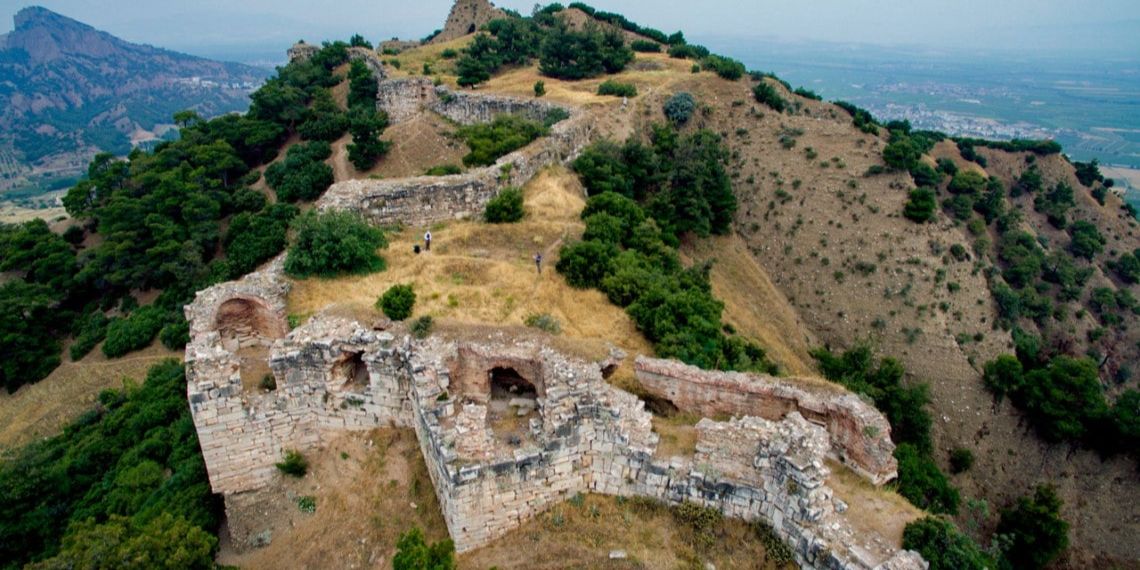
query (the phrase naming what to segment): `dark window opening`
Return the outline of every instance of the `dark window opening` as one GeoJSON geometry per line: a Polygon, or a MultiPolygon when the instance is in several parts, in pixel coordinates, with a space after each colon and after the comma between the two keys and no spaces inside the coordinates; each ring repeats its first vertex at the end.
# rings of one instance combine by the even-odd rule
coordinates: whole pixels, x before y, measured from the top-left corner
{"type": "Polygon", "coordinates": [[[475,32],[476,30],[476,26],[473,22],[469,27],[467,33],[467,34],[471,34],[475,32]]]}
{"type": "Polygon", "coordinates": [[[370,376],[366,365],[363,360],[363,353],[358,352],[348,354],[340,361],[335,364],[332,371],[333,386],[340,386],[347,389],[358,389],[362,390],[368,387],[370,376]]]}
{"type": "Polygon", "coordinates": [[[506,399],[521,398],[534,400],[538,398],[537,390],[534,384],[524,378],[513,368],[496,368],[490,371],[491,399],[506,399]]]}

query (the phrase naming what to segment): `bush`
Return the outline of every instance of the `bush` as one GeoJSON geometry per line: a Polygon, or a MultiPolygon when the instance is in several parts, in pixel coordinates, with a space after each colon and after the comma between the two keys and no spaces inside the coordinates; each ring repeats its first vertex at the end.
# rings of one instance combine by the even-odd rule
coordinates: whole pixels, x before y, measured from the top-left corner
{"type": "Polygon", "coordinates": [[[934,192],[926,188],[918,188],[909,193],[908,200],[904,207],[903,215],[907,218],[918,223],[923,223],[934,219],[936,208],[936,201],[934,192]]]}
{"type": "Polygon", "coordinates": [[[918,160],[921,155],[921,151],[913,141],[908,137],[894,133],[891,138],[891,142],[885,146],[882,152],[883,159],[887,166],[897,170],[911,170],[918,160]]]}
{"type": "Polygon", "coordinates": [[[609,270],[609,262],[617,256],[618,251],[614,245],[593,241],[584,241],[566,245],[562,247],[559,260],[556,265],[557,271],[566,277],[568,283],[572,286],[578,288],[598,288],[609,270]]]}
{"type": "Polygon", "coordinates": [[[597,92],[598,95],[606,95],[631,98],[637,96],[637,91],[636,86],[626,83],[622,83],[612,80],[608,80],[599,85],[597,92]]]}
{"type": "Polygon", "coordinates": [[[1076,221],[1070,228],[1071,241],[1070,248],[1072,252],[1075,256],[1091,260],[1098,254],[1102,252],[1106,243],[1106,239],[1100,233],[1095,225],[1086,221],[1076,221]]]}
{"type": "Polygon", "coordinates": [[[962,534],[948,521],[934,517],[928,516],[907,524],[903,534],[903,549],[917,551],[930,565],[929,570],[983,570],[995,568],[994,562],[968,537],[962,534]]]}
{"type": "Polygon", "coordinates": [[[951,468],[951,473],[956,474],[962,473],[969,470],[974,465],[974,455],[969,449],[963,448],[956,448],[951,451],[949,459],[951,468]]]}
{"type": "Polygon", "coordinates": [[[484,222],[498,224],[519,222],[524,216],[524,203],[522,190],[512,187],[506,187],[488,202],[484,209],[484,222]]]}
{"type": "Polygon", "coordinates": [[[397,284],[389,288],[377,301],[376,306],[379,309],[389,318],[396,321],[401,321],[407,319],[412,314],[416,298],[412,284],[397,284]]]}
{"type": "Polygon", "coordinates": [[[440,55],[444,59],[454,59],[459,56],[459,52],[452,48],[447,48],[442,51],[440,55]]]}
{"type": "Polygon", "coordinates": [[[561,330],[561,322],[555,317],[547,313],[531,314],[525,318],[524,322],[526,326],[539,329],[554,335],[560,334],[561,330]]]}
{"type": "Polygon", "coordinates": [[[633,51],[645,53],[660,53],[662,49],[660,44],[656,42],[647,40],[638,39],[631,42],[630,46],[633,51]]]}
{"type": "Polygon", "coordinates": [[[284,455],[283,461],[274,464],[283,474],[298,478],[304,477],[307,473],[309,465],[308,461],[298,450],[287,450],[284,455]]]}
{"type": "Polygon", "coordinates": [[[958,490],[952,486],[946,477],[939,469],[935,461],[927,454],[921,454],[912,444],[904,443],[895,448],[895,456],[898,461],[898,492],[912,504],[933,513],[957,514],[960,497],[958,490]]]}
{"type": "Polygon", "coordinates": [[[1059,516],[1062,503],[1051,486],[1037,486],[1032,497],[1020,497],[1013,507],[1002,510],[996,533],[1004,539],[1005,545],[1003,555],[1012,568],[1025,569],[1038,569],[1043,568],[1056,558],[1068,545],[1068,523],[1059,516]]]}
{"type": "Polygon", "coordinates": [[[675,94],[666,101],[663,108],[666,118],[674,125],[679,126],[688,122],[697,106],[692,95],[686,92],[681,92],[675,94]]]}
{"type": "Polygon", "coordinates": [[[545,82],[541,80],[535,82],[533,89],[536,97],[543,97],[546,93],[545,82]]]}
{"type": "Polygon", "coordinates": [[[722,78],[734,81],[739,79],[744,76],[746,70],[744,64],[734,59],[716,55],[710,55],[701,62],[704,69],[711,70],[722,78]]]}
{"type": "Polygon", "coordinates": [[[295,145],[289,149],[285,159],[269,166],[265,172],[265,180],[275,192],[279,200],[287,202],[304,201],[312,201],[321,195],[334,181],[334,175],[331,167],[323,162],[331,156],[331,147],[325,142],[314,141],[295,145]]]}
{"type": "Polygon", "coordinates": [[[477,124],[461,127],[457,132],[457,136],[464,140],[471,152],[463,157],[463,163],[468,166],[485,166],[493,164],[498,158],[525,146],[536,139],[547,134],[548,128],[534,121],[515,115],[500,115],[490,123],[477,124]]]}
{"type": "Polygon", "coordinates": [[[425,315],[413,321],[410,329],[413,336],[418,339],[423,339],[428,337],[433,329],[434,323],[433,318],[429,315],[425,315]]]}
{"type": "Polygon", "coordinates": [[[444,176],[457,175],[462,173],[462,168],[457,165],[448,164],[429,168],[424,174],[428,176],[444,176]]]}
{"type": "Polygon", "coordinates": [[[385,266],[384,260],[376,253],[377,249],[387,247],[387,241],[382,231],[369,225],[357,214],[346,212],[331,212],[321,213],[310,211],[294,220],[292,226],[296,236],[294,243],[289,249],[285,262],[285,273],[297,278],[304,278],[312,276],[331,277],[348,274],[363,274],[383,270],[385,266]]]}
{"type": "Polygon", "coordinates": [[[177,351],[183,350],[190,340],[189,329],[189,323],[184,318],[179,318],[177,322],[170,323],[164,326],[159,333],[159,339],[166,348],[177,351]]]}
{"type": "Polygon", "coordinates": [[[397,543],[397,551],[393,558],[393,570],[453,570],[457,567],[454,558],[454,544],[449,538],[430,545],[425,543],[423,535],[419,528],[415,527],[401,535],[397,543]]]}
{"type": "Polygon", "coordinates": [[[70,348],[70,357],[72,361],[78,361],[88,354],[95,346],[105,338],[109,322],[106,316],[100,311],[95,311],[79,321],[76,326],[75,339],[70,348]]]}
{"type": "Polygon", "coordinates": [[[116,358],[133,351],[147,347],[155,338],[168,321],[169,315],[161,308],[152,305],[136,310],[126,318],[115,318],[110,321],[102,348],[102,352],[109,358],[116,358]]]}
{"type": "Polygon", "coordinates": [[[784,112],[788,106],[787,101],[782,97],[774,86],[765,80],[761,80],[753,89],[754,98],[761,103],[780,113],[784,112]]]}

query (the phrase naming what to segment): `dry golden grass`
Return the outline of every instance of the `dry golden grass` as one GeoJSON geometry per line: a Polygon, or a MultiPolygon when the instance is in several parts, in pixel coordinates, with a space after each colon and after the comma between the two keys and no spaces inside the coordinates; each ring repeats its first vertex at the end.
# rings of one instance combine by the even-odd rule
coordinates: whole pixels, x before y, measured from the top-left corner
{"type": "Polygon", "coordinates": [[[714,295],[725,304],[724,321],[735,327],[739,334],[755,339],[768,351],[769,357],[780,365],[783,370],[793,375],[810,375],[815,373],[809,351],[816,343],[783,293],[773,284],[765,269],[756,261],[740,238],[735,235],[698,240],[684,246],[683,253],[686,257],[697,262],[714,261],[710,277],[714,295]]]}
{"type": "Polygon", "coordinates": [[[29,221],[35,219],[42,219],[49,222],[68,215],[63,207],[57,207],[42,209],[31,209],[18,206],[12,203],[0,203],[0,223],[9,224],[17,224],[29,221]]]}
{"type": "Polygon", "coordinates": [[[259,495],[265,499],[257,503],[255,513],[246,513],[241,519],[257,521],[257,530],[272,529],[272,544],[241,554],[234,551],[225,532],[217,559],[219,563],[252,569],[303,568],[390,568],[399,535],[413,527],[420,527],[430,542],[447,538],[447,529],[413,430],[378,429],[367,433],[344,433],[310,456],[311,471],[302,479],[283,478],[259,495]],[[311,495],[316,501],[316,512],[301,513],[294,498],[311,495]]]}
{"type": "Polygon", "coordinates": [[[758,569],[793,568],[792,564],[781,566],[769,560],[754,527],[742,521],[725,519],[715,530],[715,545],[704,553],[694,548],[692,530],[675,520],[669,509],[642,500],[624,500],[614,497],[589,495],[576,500],[559,504],[502,538],[485,547],[458,557],[459,567],[465,569],[483,569],[487,568],[539,570],[612,568],[637,569],[704,568],[707,561],[719,569],[758,569]],[[627,559],[609,560],[611,550],[625,550],[627,559]]]}
{"type": "Polygon", "coordinates": [[[661,458],[677,456],[690,457],[695,453],[698,435],[695,425],[701,418],[695,414],[678,412],[666,417],[654,415],[652,419],[653,431],[659,435],[660,439],[655,456],[661,458]]]}
{"type": "Polygon", "coordinates": [[[167,358],[181,359],[183,353],[170,351],[156,341],[149,347],[120,359],[107,360],[98,346],[83,359],[77,362],[66,361],[46,378],[35,384],[24,386],[14,394],[0,391],[0,448],[17,447],[39,438],[55,435],[65,425],[93,406],[99,393],[106,389],[122,387],[125,377],[141,383],[150,367],[167,358]]]}
{"type": "Polygon", "coordinates": [[[381,55],[382,60],[386,63],[385,68],[390,75],[395,78],[423,76],[423,64],[428,63],[431,69],[431,77],[440,79],[453,87],[457,86],[455,64],[458,58],[449,60],[442,57],[442,52],[448,49],[461,51],[473,40],[475,33],[451,41],[435,44],[430,44],[403,51],[397,55],[381,55]],[[398,60],[401,68],[397,69],[389,63],[393,60],[398,60]]]}
{"type": "Polygon", "coordinates": [[[630,375],[631,360],[638,354],[652,355],[654,351],[622,309],[610,303],[600,291],[572,289],[554,270],[560,244],[581,234],[582,226],[577,216],[584,205],[584,195],[575,177],[562,167],[545,170],[524,187],[527,218],[517,224],[493,225],[470,221],[459,221],[432,227],[433,244],[431,253],[413,254],[413,244],[422,243],[423,228],[409,228],[389,236],[392,245],[382,253],[388,262],[388,270],[370,275],[297,281],[289,297],[289,313],[307,316],[326,309],[367,322],[383,315],[373,307],[379,296],[393,284],[412,283],[418,295],[413,318],[426,315],[454,323],[472,324],[521,325],[529,314],[550,313],[562,323],[562,336],[580,340],[611,342],[631,355],[617,375],[630,375]],[[536,273],[533,255],[541,250],[544,258],[542,275],[536,273]]]}
{"type": "Polygon", "coordinates": [[[881,536],[891,544],[901,547],[903,530],[908,523],[923,517],[926,513],[913,505],[900,495],[885,488],[877,488],[845,466],[828,459],[828,466],[832,473],[826,483],[834,490],[835,496],[847,503],[848,509],[845,514],[857,536],[881,536]]]}

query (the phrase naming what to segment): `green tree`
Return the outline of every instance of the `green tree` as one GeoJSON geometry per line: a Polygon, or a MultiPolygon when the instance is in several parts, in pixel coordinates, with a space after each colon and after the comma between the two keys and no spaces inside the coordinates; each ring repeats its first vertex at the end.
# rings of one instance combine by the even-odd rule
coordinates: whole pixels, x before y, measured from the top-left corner
{"type": "Polygon", "coordinates": [[[955,175],[948,186],[949,191],[955,194],[964,194],[972,196],[980,196],[985,189],[987,184],[987,179],[975,170],[962,170],[955,175]]]}
{"type": "Polygon", "coordinates": [[[928,516],[907,524],[903,534],[903,548],[918,552],[930,565],[930,570],[984,570],[995,568],[992,560],[968,537],[964,535],[950,522],[940,518],[928,516]]]}
{"type": "Polygon", "coordinates": [[[548,129],[539,123],[516,115],[500,115],[491,122],[465,126],[458,128],[457,135],[466,142],[471,151],[462,159],[466,166],[485,166],[493,164],[498,158],[525,146],[539,137],[548,133],[548,129]]]}
{"type": "Polygon", "coordinates": [[[897,170],[911,170],[921,156],[921,151],[911,138],[900,134],[892,134],[891,142],[885,146],[882,152],[883,159],[887,166],[897,170]]]}
{"type": "Polygon", "coordinates": [[[97,524],[93,519],[73,525],[64,540],[59,554],[49,559],[26,566],[29,570],[112,570],[127,569],[148,570],[152,569],[187,570],[195,569],[210,570],[214,569],[213,552],[217,544],[217,539],[204,530],[183,519],[164,513],[144,524],[133,521],[127,517],[113,515],[104,524],[97,524]]]}
{"type": "Polygon", "coordinates": [[[1021,569],[1042,569],[1059,555],[1068,545],[1068,523],[1061,518],[1060,513],[1062,502],[1051,486],[1042,485],[1035,488],[1032,497],[1020,497],[1013,506],[1002,510],[996,533],[1004,537],[1007,545],[1002,554],[1012,568],[1021,569]]]}
{"type": "Polygon", "coordinates": [[[398,284],[390,287],[378,300],[376,304],[379,309],[389,318],[396,321],[402,321],[411,316],[415,304],[416,298],[412,284],[398,284]]]}
{"type": "Polygon", "coordinates": [[[388,141],[381,140],[380,136],[388,126],[388,115],[383,111],[379,111],[362,107],[358,107],[349,112],[349,130],[354,141],[347,146],[348,157],[358,171],[367,170],[374,166],[378,159],[387,153],[393,144],[388,141]]]}
{"type": "Polygon", "coordinates": [[[401,535],[397,543],[397,551],[393,559],[393,570],[453,570],[457,567],[454,558],[454,546],[451,540],[447,539],[431,544],[426,544],[421,530],[417,526],[401,535]]]}
{"type": "Polygon", "coordinates": [[[1075,256],[1091,260],[1093,257],[1102,252],[1107,241],[1094,224],[1086,221],[1078,221],[1073,223],[1069,229],[1071,237],[1070,249],[1075,256]]]}
{"type": "Polygon", "coordinates": [[[904,207],[903,215],[914,222],[923,223],[934,219],[936,208],[936,201],[934,192],[926,188],[918,188],[910,192],[908,196],[908,200],[904,207]]]}
{"type": "Polygon", "coordinates": [[[296,238],[285,259],[285,272],[294,277],[303,278],[312,276],[333,277],[340,275],[369,273],[385,269],[384,260],[376,253],[379,248],[386,248],[388,244],[383,232],[379,229],[371,226],[358,215],[347,212],[332,212],[320,213],[309,211],[294,220],[292,225],[296,238]]]}
{"type": "Polygon", "coordinates": [[[503,189],[487,203],[484,213],[484,222],[499,224],[504,223],[512,223],[520,221],[524,217],[523,196],[522,191],[513,187],[503,189]]]}
{"type": "Polygon", "coordinates": [[[0,379],[10,394],[24,384],[36,382],[44,378],[59,365],[61,346],[55,335],[56,325],[60,323],[60,316],[54,309],[58,299],[55,293],[47,286],[27,283],[21,279],[0,285],[0,379]]]}

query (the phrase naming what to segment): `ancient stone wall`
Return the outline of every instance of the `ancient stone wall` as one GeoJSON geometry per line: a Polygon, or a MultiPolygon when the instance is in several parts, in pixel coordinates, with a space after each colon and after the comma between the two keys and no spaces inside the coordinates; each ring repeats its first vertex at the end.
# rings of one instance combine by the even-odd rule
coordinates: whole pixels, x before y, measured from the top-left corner
{"type": "Polygon", "coordinates": [[[771,420],[778,420],[795,411],[811,422],[825,427],[830,436],[832,456],[844,463],[876,485],[885,483],[897,477],[897,462],[893,456],[894,445],[890,438],[890,426],[880,412],[854,394],[837,387],[813,387],[813,381],[792,381],[761,374],[745,374],[707,371],[673,361],[639,357],[635,365],[635,372],[640,383],[650,394],[669,401],[682,410],[695,412],[705,417],[715,417],[719,415],[762,417],[771,420]]]}
{"type": "MultiPolygon", "coordinates": [[[[505,187],[525,184],[544,167],[573,160],[594,138],[596,133],[591,121],[586,113],[578,113],[553,126],[549,135],[499,159],[495,164],[459,175],[435,177],[417,177],[395,180],[351,180],[335,183],[316,204],[321,210],[345,210],[358,212],[371,222],[378,224],[402,223],[406,225],[423,226],[442,221],[478,217],[489,200],[505,187]]],[[[490,115],[492,109],[507,109],[499,98],[493,98],[482,111],[470,98],[446,111],[465,120],[471,120],[490,115]]],[[[406,82],[392,88],[386,87],[391,81],[381,82],[381,109],[390,104],[385,101],[404,101],[420,92],[417,84],[406,82]]],[[[408,112],[406,107],[390,107],[398,116],[408,112]]],[[[519,108],[537,109],[524,106],[519,108]]]]}

